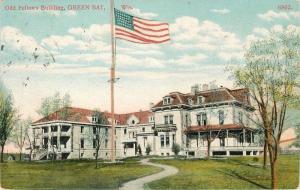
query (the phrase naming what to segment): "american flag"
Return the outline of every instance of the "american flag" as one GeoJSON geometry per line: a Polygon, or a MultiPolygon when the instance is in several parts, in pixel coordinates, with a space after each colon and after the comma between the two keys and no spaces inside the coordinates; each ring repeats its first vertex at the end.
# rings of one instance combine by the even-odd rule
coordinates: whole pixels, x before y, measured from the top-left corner
{"type": "Polygon", "coordinates": [[[115,37],[118,38],[137,43],[149,44],[158,43],[162,43],[170,40],[169,30],[169,26],[168,23],[161,22],[150,20],[142,19],[131,15],[116,9],[114,10],[115,16],[115,37]]]}

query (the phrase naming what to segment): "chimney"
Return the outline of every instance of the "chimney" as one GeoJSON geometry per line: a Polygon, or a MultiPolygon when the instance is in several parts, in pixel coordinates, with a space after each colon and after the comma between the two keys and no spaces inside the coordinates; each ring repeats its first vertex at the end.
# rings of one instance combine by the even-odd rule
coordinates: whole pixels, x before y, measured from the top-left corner
{"type": "Polygon", "coordinates": [[[191,94],[194,95],[199,91],[199,85],[196,84],[192,86],[191,89],[191,94]]]}
{"type": "Polygon", "coordinates": [[[205,91],[207,91],[209,87],[208,84],[203,84],[202,86],[202,90],[205,91]]]}

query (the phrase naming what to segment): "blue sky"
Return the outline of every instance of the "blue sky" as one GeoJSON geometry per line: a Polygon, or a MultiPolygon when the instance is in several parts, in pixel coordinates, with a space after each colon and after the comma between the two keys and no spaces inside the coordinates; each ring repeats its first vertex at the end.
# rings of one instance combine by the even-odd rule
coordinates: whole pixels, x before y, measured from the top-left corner
{"type": "MultiPolygon", "coordinates": [[[[116,0],[116,8],[122,9],[122,5],[129,7],[126,11],[139,17],[169,22],[170,26],[171,41],[165,44],[151,45],[143,45],[117,40],[117,77],[121,77],[116,86],[116,112],[125,112],[148,109],[150,102],[156,103],[163,96],[172,91],[188,92],[192,84],[199,83],[207,83],[213,81],[218,85],[233,87],[233,83],[228,78],[228,73],[223,70],[228,65],[242,63],[244,49],[250,41],[264,37],[271,31],[280,31],[286,28],[299,28],[300,13],[298,0],[182,0],[178,1],[146,0],[116,0]],[[286,5],[288,9],[281,7],[286,5]]],[[[52,95],[57,91],[62,94],[67,93],[71,95],[74,106],[89,108],[99,108],[103,110],[109,110],[109,76],[110,58],[109,1],[97,0],[5,0],[1,2],[0,21],[0,42],[4,47],[0,54],[0,67],[1,77],[7,87],[13,92],[16,105],[24,117],[29,116],[39,118],[35,112],[38,108],[42,98],[52,95]],[[31,6],[51,5],[64,6],[65,11],[7,11],[8,5],[17,7],[26,5],[31,6]],[[102,6],[102,10],[68,10],[68,5],[83,5],[81,4],[102,6]]]]}

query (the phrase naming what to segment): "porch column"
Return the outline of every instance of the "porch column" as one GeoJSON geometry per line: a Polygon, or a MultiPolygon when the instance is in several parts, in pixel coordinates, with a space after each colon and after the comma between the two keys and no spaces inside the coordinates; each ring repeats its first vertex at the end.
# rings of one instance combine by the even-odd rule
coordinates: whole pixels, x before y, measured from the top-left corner
{"type": "Polygon", "coordinates": [[[245,146],[245,141],[246,143],[245,139],[246,141],[245,136],[245,129],[243,129],[243,146],[245,146]]]}
{"type": "Polygon", "coordinates": [[[73,143],[74,139],[73,134],[74,136],[73,128],[74,128],[72,124],[71,129],[71,133],[70,137],[71,143],[71,152],[73,152],[73,143]]]}
{"type": "Polygon", "coordinates": [[[61,151],[60,143],[61,129],[61,124],[58,125],[57,136],[57,147],[58,151],[61,151]]]}
{"type": "Polygon", "coordinates": [[[228,132],[228,128],[226,131],[226,146],[229,146],[228,141],[228,135],[229,137],[228,132]]]}
{"type": "Polygon", "coordinates": [[[52,148],[51,147],[52,142],[51,141],[51,125],[48,125],[48,149],[52,148]]]}
{"type": "Polygon", "coordinates": [[[197,141],[197,148],[199,148],[200,138],[200,132],[196,133],[198,134],[197,141]]]}
{"type": "MultiPolygon", "coordinates": [[[[40,149],[44,148],[43,147],[43,128],[41,127],[40,126],[40,133],[41,131],[40,136],[40,149]]],[[[33,138],[34,142],[34,143],[33,143],[35,147],[35,139],[36,139],[35,136],[37,133],[38,136],[39,132],[35,133],[37,132],[34,131],[39,130],[39,129],[38,129],[34,129],[33,133],[34,132],[34,140],[33,138]]]]}

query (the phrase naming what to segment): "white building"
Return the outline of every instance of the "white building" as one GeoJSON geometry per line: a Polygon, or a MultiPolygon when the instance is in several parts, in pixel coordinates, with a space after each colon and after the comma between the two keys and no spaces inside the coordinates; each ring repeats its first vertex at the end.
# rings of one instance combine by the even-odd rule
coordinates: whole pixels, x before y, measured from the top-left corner
{"type": "MultiPolygon", "coordinates": [[[[251,120],[254,109],[250,103],[249,94],[246,89],[231,90],[223,87],[209,90],[205,85],[201,91],[199,86],[193,86],[191,92],[186,94],[175,92],[170,93],[162,98],[162,100],[152,107],[151,111],[141,111],[132,113],[120,114],[116,114],[115,119],[116,126],[115,135],[115,143],[116,157],[120,158],[136,156],[140,150],[145,156],[146,146],[151,146],[151,155],[167,156],[173,155],[172,146],[175,143],[179,144],[181,148],[180,154],[198,157],[207,155],[207,139],[211,140],[211,155],[257,155],[262,151],[262,147],[258,143],[257,133],[251,120]]],[[[111,145],[110,136],[110,124],[104,125],[96,124],[97,118],[93,116],[94,111],[80,108],[67,108],[53,113],[48,116],[37,121],[32,124],[35,148],[33,159],[48,159],[54,156],[59,159],[94,158],[96,153],[95,144],[95,137],[97,130],[100,130],[100,144],[99,157],[105,159],[110,158],[110,149],[111,145]],[[64,110],[67,110],[67,114],[61,114],[64,110]]],[[[105,117],[111,124],[110,114],[104,112],[105,117]]]]}

